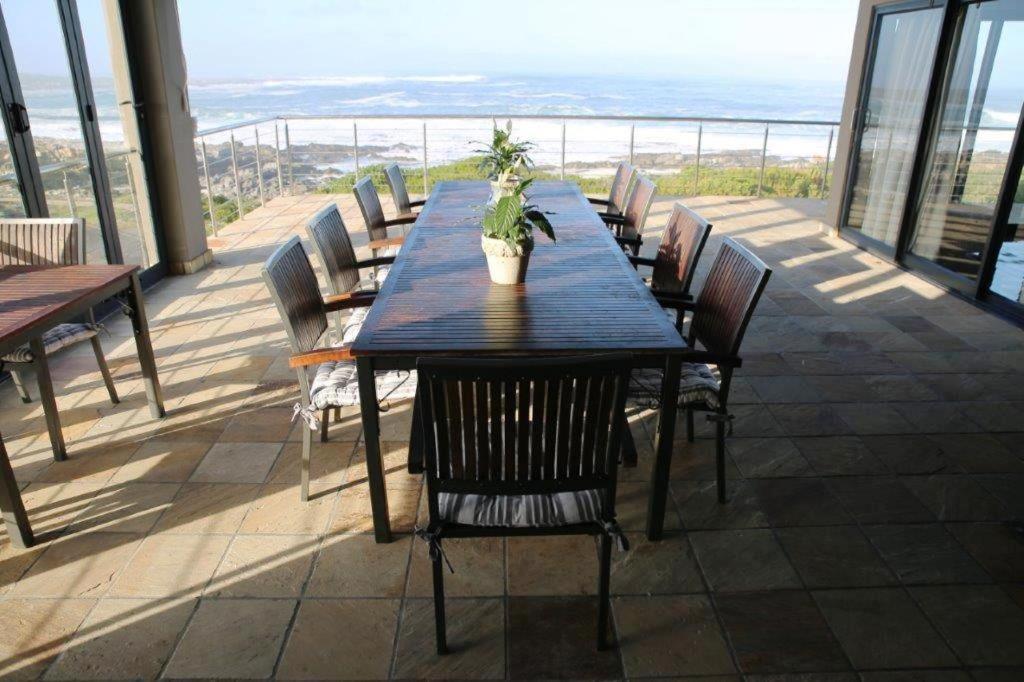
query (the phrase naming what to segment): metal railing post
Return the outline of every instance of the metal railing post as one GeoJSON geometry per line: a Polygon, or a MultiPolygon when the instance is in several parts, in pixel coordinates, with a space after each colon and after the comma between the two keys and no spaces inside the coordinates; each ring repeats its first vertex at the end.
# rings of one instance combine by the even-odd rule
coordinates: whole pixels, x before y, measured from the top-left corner
{"type": "Polygon", "coordinates": [[[827,148],[825,157],[824,170],[822,176],[820,193],[822,198],[824,198],[827,186],[827,180],[830,164],[830,158],[833,141],[834,128],[830,127],[829,132],[827,148]]]}
{"type": "Polygon", "coordinates": [[[360,161],[359,152],[358,133],[357,122],[353,121],[354,160],[355,166],[355,177],[357,181],[360,179],[360,161]]]}
{"type": "Polygon", "coordinates": [[[423,196],[425,197],[429,194],[428,185],[428,165],[427,142],[427,125],[424,120],[422,129],[423,139],[422,173],[423,189],[423,196]]]}
{"type": "Polygon", "coordinates": [[[76,216],[77,210],[67,173],[66,171],[62,171],[63,185],[65,190],[68,207],[69,216],[76,216]]]}
{"type": "Polygon", "coordinates": [[[259,138],[258,126],[254,126],[254,137],[256,157],[256,170],[258,181],[258,186],[261,206],[266,206],[265,197],[264,182],[262,170],[261,153],[261,148],[259,138]]]}
{"type": "Polygon", "coordinates": [[[232,130],[230,134],[231,155],[232,171],[235,185],[236,203],[238,211],[238,218],[241,219],[244,215],[239,177],[237,165],[234,134],[232,130]]]}
{"type": "Polygon", "coordinates": [[[694,196],[699,196],[699,179],[702,145],[702,130],[703,122],[699,122],[698,127],[698,131],[696,153],[695,176],[694,185],[694,196]]]}
{"type": "Polygon", "coordinates": [[[205,142],[205,138],[200,138],[201,153],[205,182],[207,193],[207,201],[210,218],[214,236],[217,236],[217,229],[218,225],[214,209],[214,203],[211,182],[209,173],[208,160],[205,142]]]}
{"type": "Polygon", "coordinates": [[[560,179],[564,180],[565,176],[566,139],[566,123],[563,119],[561,129],[561,152],[560,175],[560,179]]]}
{"type": "Polygon", "coordinates": [[[290,142],[290,136],[288,123],[286,119],[284,123],[285,142],[287,153],[288,174],[289,180],[289,193],[294,195],[294,184],[293,163],[292,148],[290,142]]]}
{"type": "Polygon", "coordinates": [[[275,120],[275,149],[276,171],[279,196],[284,196],[280,151],[280,140],[278,123],[275,120]]]}
{"type": "Polygon", "coordinates": [[[124,162],[126,177],[126,182],[132,204],[139,240],[141,254],[143,258],[144,265],[148,267],[151,263],[143,228],[140,209],[138,203],[130,164],[129,157],[125,155],[124,162]]]}
{"type": "Polygon", "coordinates": [[[763,183],[765,169],[767,145],[769,132],[769,124],[766,122],[764,133],[759,175],[758,180],[758,184],[756,196],[759,197],[762,195],[763,183]]]}
{"type": "Polygon", "coordinates": [[[634,151],[635,129],[635,123],[631,125],[630,129],[629,146],[629,161],[630,165],[634,165],[634,151]]]}

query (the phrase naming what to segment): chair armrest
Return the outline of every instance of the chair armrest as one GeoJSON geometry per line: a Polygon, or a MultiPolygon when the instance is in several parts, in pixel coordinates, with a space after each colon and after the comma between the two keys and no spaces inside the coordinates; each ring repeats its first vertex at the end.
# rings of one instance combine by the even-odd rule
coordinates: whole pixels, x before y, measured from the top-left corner
{"type": "Polygon", "coordinates": [[[659,304],[666,308],[670,308],[682,311],[693,310],[695,307],[695,303],[690,295],[686,294],[677,294],[662,292],[652,291],[652,293],[659,304]]]}
{"type": "Polygon", "coordinates": [[[394,256],[377,256],[355,262],[355,266],[361,269],[365,269],[387,265],[389,265],[393,263],[396,257],[394,256]]]}
{"type": "Polygon", "coordinates": [[[604,222],[617,225],[626,225],[626,220],[624,216],[616,215],[611,214],[607,213],[598,212],[598,216],[601,217],[604,222]]]}
{"type": "Polygon", "coordinates": [[[601,199],[597,198],[587,197],[589,203],[602,206],[609,206],[609,199],[601,199]]]}
{"type": "Polygon", "coordinates": [[[375,291],[356,291],[343,294],[329,296],[324,299],[325,308],[329,312],[361,307],[368,307],[373,304],[377,294],[375,291]]]}
{"type": "MultiPolygon", "coordinates": [[[[640,266],[654,267],[656,263],[656,259],[629,255],[627,257],[629,261],[634,267],[636,269],[640,266]]],[[[628,242],[632,241],[627,238],[616,237],[615,239],[619,243],[628,242]]]]}
{"type": "Polygon", "coordinates": [[[402,225],[414,223],[418,216],[414,215],[403,215],[390,220],[385,220],[382,227],[386,227],[402,225]]]}
{"type": "Polygon", "coordinates": [[[425,205],[427,199],[424,199],[420,200],[410,201],[410,207],[421,207],[425,205]]]}
{"type": "Polygon", "coordinates": [[[311,365],[320,364],[330,361],[336,361],[353,360],[354,358],[349,347],[334,347],[330,348],[316,349],[299,354],[293,355],[289,358],[289,367],[294,368],[305,367],[311,365]]]}
{"type": "Polygon", "coordinates": [[[404,237],[400,236],[396,237],[374,240],[370,241],[367,245],[368,248],[372,250],[387,248],[393,246],[401,246],[404,242],[404,237]]]}

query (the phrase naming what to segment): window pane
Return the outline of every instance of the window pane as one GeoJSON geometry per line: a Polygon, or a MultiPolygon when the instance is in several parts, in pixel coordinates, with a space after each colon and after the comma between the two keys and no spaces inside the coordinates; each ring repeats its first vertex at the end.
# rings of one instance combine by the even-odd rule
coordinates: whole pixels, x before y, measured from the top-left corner
{"type": "Polygon", "coordinates": [[[941,23],[942,9],[932,9],[883,15],[880,19],[875,42],[873,65],[863,114],[853,180],[845,226],[890,246],[895,244],[902,217],[921,124],[930,73],[941,23]]]}
{"type": "Polygon", "coordinates": [[[910,245],[911,252],[938,264],[963,278],[966,286],[977,277],[986,243],[988,239],[1017,121],[1024,97],[1024,80],[1020,79],[1024,40],[1024,21],[1011,19],[1020,16],[1018,0],[995,0],[969,5],[963,10],[955,57],[942,98],[938,130],[930,146],[928,168],[919,205],[917,221],[910,245]]]}

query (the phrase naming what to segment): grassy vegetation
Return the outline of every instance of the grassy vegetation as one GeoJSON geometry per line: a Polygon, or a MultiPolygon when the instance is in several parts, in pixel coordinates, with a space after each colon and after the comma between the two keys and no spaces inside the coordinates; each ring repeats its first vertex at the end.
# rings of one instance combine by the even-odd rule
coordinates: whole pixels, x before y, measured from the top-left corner
{"type": "MultiPolygon", "coordinates": [[[[235,198],[219,194],[213,194],[213,211],[218,227],[232,222],[238,219],[238,205],[235,198]]],[[[203,198],[203,212],[207,235],[213,234],[213,224],[210,218],[209,204],[204,193],[203,198]]],[[[242,196],[242,210],[246,213],[260,206],[258,199],[242,196]]]]}
{"type": "MultiPolygon", "coordinates": [[[[650,175],[662,195],[681,196],[706,195],[753,196],[757,191],[759,168],[719,168],[711,166],[701,166],[698,178],[696,166],[687,166],[676,172],[650,175]]],[[[821,197],[821,167],[797,167],[766,166],[762,190],[762,196],[793,197],[821,197]]],[[[485,179],[478,167],[480,157],[470,157],[441,165],[429,167],[427,184],[431,187],[438,182],[448,180],[485,179]]],[[[567,167],[566,179],[577,182],[587,194],[602,194],[609,190],[611,177],[589,177],[575,174],[567,167]]],[[[328,179],[315,190],[320,193],[349,193],[357,179],[355,172],[328,179]]],[[[360,177],[370,174],[379,192],[389,193],[384,176],[384,164],[361,168],[360,177]]],[[[402,169],[410,192],[420,192],[423,185],[422,169],[402,169]]],[[[526,175],[541,180],[559,179],[557,173],[535,169],[526,175]]]]}

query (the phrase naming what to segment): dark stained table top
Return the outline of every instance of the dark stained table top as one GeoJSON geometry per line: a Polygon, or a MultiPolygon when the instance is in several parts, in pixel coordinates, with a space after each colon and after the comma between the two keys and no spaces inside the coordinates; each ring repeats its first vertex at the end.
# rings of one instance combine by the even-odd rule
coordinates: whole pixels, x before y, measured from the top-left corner
{"type": "Polygon", "coordinates": [[[140,268],[136,265],[75,265],[54,267],[28,266],[6,266],[0,269],[0,346],[6,346],[8,342],[33,330],[44,330],[65,321],[65,314],[87,298],[124,280],[140,268]]]}
{"type": "Polygon", "coordinates": [[[480,217],[490,192],[488,182],[440,182],[435,188],[406,240],[351,350],[356,356],[386,356],[528,354],[576,354],[619,351],[662,355],[684,351],[683,341],[575,182],[538,182],[528,192],[531,202],[548,212],[558,240],[555,244],[537,232],[525,285],[500,285],[491,283],[480,243],[480,217]]]}

